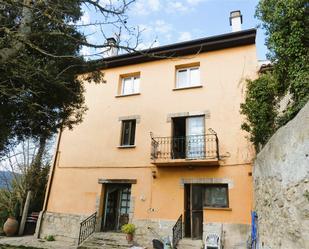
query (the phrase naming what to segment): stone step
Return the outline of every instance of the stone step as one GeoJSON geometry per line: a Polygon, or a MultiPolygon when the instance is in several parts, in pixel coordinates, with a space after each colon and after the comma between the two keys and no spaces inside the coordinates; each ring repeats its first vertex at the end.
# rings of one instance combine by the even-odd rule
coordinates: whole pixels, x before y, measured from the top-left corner
{"type": "Polygon", "coordinates": [[[103,249],[101,248],[108,249],[127,249],[133,246],[131,245],[133,244],[129,244],[126,239],[126,235],[122,233],[113,233],[109,232],[107,233],[95,233],[91,236],[78,247],[78,249],[103,249]]]}
{"type": "Polygon", "coordinates": [[[180,240],[177,246],[177,249],[201,249],[203,248],[203,244],[202,240],[194,240],[186,238],[180,240]]]}

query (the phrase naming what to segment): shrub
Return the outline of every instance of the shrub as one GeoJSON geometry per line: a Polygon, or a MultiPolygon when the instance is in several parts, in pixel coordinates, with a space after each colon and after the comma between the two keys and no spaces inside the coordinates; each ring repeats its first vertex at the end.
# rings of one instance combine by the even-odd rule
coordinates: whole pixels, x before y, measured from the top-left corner
{"type": "Polygon", "coordinates": [[[53,235],[47,235],[47,237],[46,235],[44,239],[47,241],[55,241],[55,239],[53,235]]]}
{"type": "Polygon", "coordinates": [[[134,234],[136,229],[135,225],[130,223],[128,224],[126,224],[121,227],[121,231],[124,233],[129,234],[134,234]]]}

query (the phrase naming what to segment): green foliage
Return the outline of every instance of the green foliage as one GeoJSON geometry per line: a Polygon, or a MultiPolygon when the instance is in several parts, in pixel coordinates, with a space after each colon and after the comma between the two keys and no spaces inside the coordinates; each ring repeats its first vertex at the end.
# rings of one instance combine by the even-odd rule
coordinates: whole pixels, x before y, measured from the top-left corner
{"type": "Polygon", "coordinates": [[[261,0],[257,7],[256,16],[262,21],[262,25],[266,32],[267,37],[266,44],[270,52],[267,56],[271,61],[274,68],[265,75],[261,75],[259,79],[248,83],[247,95],[245,103],[241,105],[241,113],[246,115],[247,119],[242,128],[250,133],[250,139],[258,149],[259,145],[265,144],[273,133],[280,127],[290,121],[309,100],[309,52],[308,48],[309,40],[309,6],[307,0],[261,0]],[[276,111],[281,99],[287,94],[291,94],[291,100],[283,114],[276,111]]]}
{"type": "Polygon", "coordinates": [[[44,239],[47,241],[55,241],[55,239],[53,235],[47,235],[47,237],[46,235],[44,239]]]}
{"type": "Polygon", "coordinates": [[[268,56],[274,65],[273,73],[276,78],[278,83],[276,87],[278,92],[279,99],[289,91],[292,95],[292,102],[285,113],[280,119],[279,126],[287,122],[295,116],[298,112],[309,100],[309,52],[308,48],[309,40],[309,6],[307,0],[261,0],[257,8],[256,14],[263,23],[263,27],[268,35],[266,44],[270,52],[268,56]]]}
{"type": "MultiPolygon", "coordinates": [[[[79,51],[85,38],[83,34],[77,30],[76,26],[67,25],[71,22],[76,22],[82,14],[80,1],[65,0],[33,1],[31,29],[31,33],[26,44],[17,55],[0,64],[0,152],[4,150],[15,141],[21,141],[28,138],[37,138],[41,136],[51,137],[62,126],[70,128],[81,121],[85,110],[83,93],[85,88],[76,76],[81,68],[85,63],[84,59],[79,55],[79,51]]],[[[1,25],[10,30],[5,32],[0,28],[0,49],[14,48],[15,34],[21,18],[23,9],[22,1],[2,1],[0,11],[1,25]]]]}
{"type": "Polygon", "coordinates": [[[249,79],[247,82],[247,93],[245,103],[241,104],[241,114],[246,115],[247,121],[242,124],[242,128],[251,134],[250,140],[255,146],[258,151],[258,149],[260,144],[265,144],[268,140],[275,130],[275,125],[276,112],[274,107],[275,103],[275,81],[271,73],[266,73],[256,80],[250,81],[249,79]]]}
{"type": "Polygon", "coordinates": [[[19,180],[14,180],[12,185],[12,189],[0,189],[0,211],[1,215],[3,218],[4,222],[9,217],[13,217],[17,218],[18,216],[20,204],[22,203],[22,197],[23,193],[20,192],[18,186],[17,181],[19,180]]]}
{"type": "Polygon", "coordinates": [[[11,149],[10,153],[4,161],[0,161],[0,167],[11,169],[11,178],[2,177],[1,179],[6,187],[0,189],[0,224],[4,222],[8,216],[13,216],[17,219],[21,214],[21,208],[25,203],[28,191],[31,190],[31,197],[29,209],[28,213],[41,211],[42,210],[48,178],[50,158],[49,154],[46,152],[50,149],[45,138],[40,140],[40,143],[35,143],[28,141],[28,144],[20,144],[18,148],[11,149]]]}
{"type": "MultiPolygon", "coordinates": [[[[7,210],[0,208],[0,236],[2,232],[1,233],[4,224],[9,215],[7,211],[7,210]]],[[[0,196],[1,194],[1,189],[0,191],[0,196]]]]}
{"type": "Polygon", "coordinates": [[[128,224],[126,224],[121,227],[121,231],[124,233],[129,234],[134,234],[136,229],[135,225],[130,223],[128,224]]]}

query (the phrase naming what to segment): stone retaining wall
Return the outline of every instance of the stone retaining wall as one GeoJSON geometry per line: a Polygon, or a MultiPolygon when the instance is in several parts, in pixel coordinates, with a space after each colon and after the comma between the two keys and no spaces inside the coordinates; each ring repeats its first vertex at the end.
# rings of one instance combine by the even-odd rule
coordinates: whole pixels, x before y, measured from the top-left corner
{"type": "Polygon", "coordinates": [[[277,131],[259,154],[254,165],[254,171],[253,173],[254,181],[255,207],[258,217],[259,236],[260,248],[281,249],[309,248],[309,146],[309,102],[292,121],[277,131]]]}
{"type": "Polygon", "coordinates": [[[207,234],[212,233],[217,233],[215,234],[221,235],[221,239],[222,243],[224,249],[247,249],[247,242],[249,238],[250,234],[250,225],[246,224],[242,224],[222,223],[204,223],[203,226],[203,241],[205,241],[206,237],[207,234]]]}
{"type": "Polygon", "coordinates": [[[77,242],[79,234],[80,224],[81,220],[82,221],[89,216],[82,215],[64,214],[57,213],[47,212],[43,214],[41,227],[40,234],[40,238],[44,238],[45,236],[52,235],[54,236],[56,240],[60,240],[70,242],[77,242]]]}
{"type": "Polygon", "coordinates": [[[163,239],[167,237],[171,238],[172,240],[172,229],[176,222],[176,221],[172,220],[152,219],[153,220],[141,219],[135,219],[131,222],[134,223],[137,229],[136,228],[135,238],[136,240],[139,244],[148,248],[152,248],[152,240],[156,238],[157,239],[163,239]]]}

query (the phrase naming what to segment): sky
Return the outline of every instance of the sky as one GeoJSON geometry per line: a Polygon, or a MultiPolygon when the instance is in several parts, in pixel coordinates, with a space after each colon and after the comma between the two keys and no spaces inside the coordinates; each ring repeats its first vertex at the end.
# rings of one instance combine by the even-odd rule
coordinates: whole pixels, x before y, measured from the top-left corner
{"type": "MultiPolygon", "coordinates": [[[[231,32],[231,28],[229,22],[229,15],[232,10],[240,10],[243,16],[243,29],[256,28],[261,22],[254,17],[256,6],[259,0],[137,0],[131,6],[127,13],[128,17],[128,25],[134,27],[138,27],[142,30],[140,48],[148,48],[151,46],[159,46],[178,42],[200,38],[231,32]]],[[[259,60],[264,60],[266,57],[267,49],[265,45],[265,36],[263,30],[259,27],[256,40],[257,48],[257,55],[259,60]]],[[[94,10],[86,9],[82,20],[86,22],[94,20],[97,16],[94,10]]],[[[94,32],[88,30],[84,33],[91,34],[87,37],[92,41],[104,39],[94,32]]],[[[84,54],[91,53],[85,47],[82,52],[84,54]]],[[[109,0],[99,0],[103,2],[109,0]]],[[[115,2],[120,0],[111,0],[115,2]]]]}

